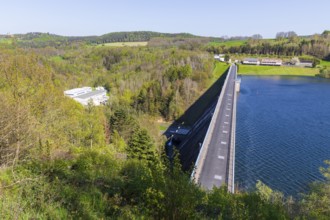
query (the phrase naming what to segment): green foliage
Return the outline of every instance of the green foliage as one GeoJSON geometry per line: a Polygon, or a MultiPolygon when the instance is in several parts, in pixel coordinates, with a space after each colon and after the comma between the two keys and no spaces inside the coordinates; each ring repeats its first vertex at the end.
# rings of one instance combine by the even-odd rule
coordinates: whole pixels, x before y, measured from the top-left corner
{"type": "Polygon", "coordinates": [[[129,218],[177,219],[286,219],[286,214],[282,206],[263,199],[256,193],[232,195],[224,188],[215,188],[211,191],[206,192],[189,180],[190,176],[182,171],[177,156],[173,163],[156,161],[151,163],[145,160],[131,159],[119,162],[107,148],[99,149],[86,149],[72,155],[72,160],[36,161],[25,164],[15,169],[16,175],[25,178],[15,184],[8,183],[4,185],[9,188],[0,197],[0,207],[11,207],[10,212],[5,209],[0,214],[1,218],[11,218],[15,216],[41,218],[82,218],[86,219],[115,218],[129,218]]]}
{"type": "Polygon", "coordinates": [[[178,80],[182,80],[186,78],[191,76],[192,72],[192,70],[191,66],[187,65],[186,65],[179,67],[175,66],[171,66],[166,72],[166,74],[165,74],[169,81],[172,82],[178,80]]]}
{"type": "Polygon", "coordinates": [[[295,33],[291,32],[285,33],[281,32],[276,40],[270,39],[260,39],[256,40],[252,39],[247,41],[227,41],[219,43],[211,43],[205,47],[206,50],[215,54],[245,54],[249,56],[253,55],[282,56],[295,56],[308,55],[316,57],[320,59],[325,59],[329,57],[330,51],[329,49],[330,39],[326,33],[321,35],[316,35],[312,37],[298,37],[295,33]]]}
{"type": "Polygon", "coordinates": [[[111,137],[111,141],[119,152],[125,152],[126,148],[126,143],[124,139],[120,136],[117,130],[115,130],[112,135],[111,137]]]}
{"type": "Polygon", "coordinates": [[[260,197],[262,200],[274,203],[275,204],[282,204],[284,201],[284,196],[281,192],[275,191],[274,191],[269,187],[263,183],[259,180],[256,184],[256,192],[260,197]]]}
{"type": "Polygon", "coordinates": [[[135,99],[133,106],[135,106],[137,110],[148,113],[152,115],[158,115],[161,110],[161,105],[162,101],[164,98],[162,96],[162,92],[160,82],[153,81],[155,82],[150,82],[144,83],[139,93],[135,99]]]}
{"type": "Polygon", "coordinates": [[[154,160],[156,159],[155,148],[152,141],[150,137],[145,129],[138,129],[134,130],[132,135],[129,141],[128,140],[127,152],[129,157],[131,158],[135,158],[141,160],[154,160]]]}
{"type": "Polygon", "coordinates": [[[268,187],[268,186],[264,184],[259,180],[258,182],[257,180],[256,187],[257,193],[259,194],[262,199],[266,201],[270,201],[271,199],[271,197],[273,193],[272,189],[268,187]]]}
{"type": "Polygon", "coordinates": [[[277,204],[265,199],[257,192],[235,194],[235,196],[227,191],[226,187],[222,187],[220,188],[215,188],[210,192],[208,193],[203,205],[203,211],[208,218],[217,219],[282,219],[288,219],[286,211],[283,206],[277,204]]]}
{"type": "Polygon", "coordinates": [[[330,69],[325,68],[321,68],[323,69],[320,69],[320,73],[318,75],[321,77],[326,78],[330,78],[330,69]]]}
{"type": "Polygon", "coordinates": [[[227,54],[225,56],[225,60],[227,63],[230,59],[230,56],[231,55],[227,54]]]}
{"type": "MultiPolygon", "coordinates": [[[[111,219],[115,218],[184,219],[290,219],[282,195],[273,191],[261,182],[256,183],[257,192],[230,194],[225,187],[205,191],[190,181],[190,176],[182,171],[177,156],[173,163],[156,161],[151,163],[144,160],[132,159],[125,161],[118,161],[106,147],[99,149],[86,149],[72,156],[72,160],[37,161],[28,163],[15,169],[15,176],[24,178],[17,182],[3,184],[7,188],[0,196],[0,215],[2,219],[15,217],[24,218],[49,218],[53,219],[74,218],[94,219],[107,218],[111,219]]],[[[312,192],[304,197],[300,205],[300,211],[293,214],[292,217],[300,217],[322,219],[326,219],[329,214],[329,168],[322,168],[322,172],[327,178],[327,182],[314,185],[312,192]]],[[[13,175],[11,171],[6,175],[13,175]]],[[[4,176],[2,170],[0,177],[4,176]]]]}
{"type": "Polygon", "coordinates": [[[330,161],[325,161],[326,167],[321,168],[320,170],[323,175],[325,178],[325,182],[317,182],[311,185],[311,189],[309,193],[304,195],[303,198],[300,202],[300,212],[302,216],[308,219],[329,219],[330,213],[330,161]]]}
{"type": "MultiPolygon", "coordinates": [[[[83,58],[83,62],[90,65],[97,65],[99,69],[107,70],[107,73],[96,73],[97,77],[92,84],[104,85],[108,83],[111,89],[110,96],[110,106],[118,105],[130,107],[129,105],[140,112],[156,116],[160,116],[168,120],[172,120],[180,115],[201,93],[206,88],[208,80],[213,76],[209,74],[212,68],[213,59],[204,52],[188,51],[180,49],[140,48],[95,48],[83,58]],[[96,60],[90,61],[90,57],[95,57],[96,60]]],[[[70,62],[81,62],[80,58],[72,57],[70,62]]],[[[54,66],[57,68],[58,64],[54,66]]]]}
{"type": "Polygon", "coordinates": [[[312,64],[314,68],[319,65],[320,65],[321,61],[320,59],[314,58],[313,60],[313,64],[312,64]]]}
{"type": "Polygon", "coordinates": [[[138,126],[136,121],[127,111],[122,108],[118,108],[120,109],[116,109],[110,118],[110,130],[112,134],[116,132],[122,137],[125,139],[123,140],[128,140],[131,136],[134,131],[135,130],[136,130],[138,126]]]}

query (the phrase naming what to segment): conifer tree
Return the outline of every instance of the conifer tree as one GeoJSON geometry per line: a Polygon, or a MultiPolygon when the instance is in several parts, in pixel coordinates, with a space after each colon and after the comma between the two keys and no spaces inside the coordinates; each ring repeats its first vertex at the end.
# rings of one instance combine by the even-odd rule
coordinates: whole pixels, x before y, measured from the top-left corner
{"type": "Polygon", "coordinates": [[[150,136],[148,135],[147,130],[138,128],[133,133],[128,143],[127,151],[130,158],[144,159],[147,160],[153,160],[155,156],[155,152],[152,140],[150,136]]]}

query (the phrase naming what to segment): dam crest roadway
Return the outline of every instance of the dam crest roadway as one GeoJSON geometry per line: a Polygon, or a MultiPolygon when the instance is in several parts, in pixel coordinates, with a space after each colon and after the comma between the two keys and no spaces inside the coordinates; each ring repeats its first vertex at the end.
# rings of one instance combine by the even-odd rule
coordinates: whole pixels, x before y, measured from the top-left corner
{"type": "Polygon", "coordinates": [[[195,164],[195,168],[191,176],[192,180],[206,189],[212,189],[214,186],[219,187],[223,185],[227,185],[230,192],[234,193],[235,157],[235,143],[236,121],[236,112],[237,94],[239,90],[240,83],[237,79],[237,68],[234,63],[229,69],[229,70],[224,83],[223,88],[217,102],[212,118],[195,164]]]}

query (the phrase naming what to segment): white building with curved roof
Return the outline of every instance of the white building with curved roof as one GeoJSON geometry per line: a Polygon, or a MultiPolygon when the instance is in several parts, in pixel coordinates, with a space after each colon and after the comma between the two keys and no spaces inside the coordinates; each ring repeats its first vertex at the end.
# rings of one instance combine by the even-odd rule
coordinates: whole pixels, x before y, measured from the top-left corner
{"type": "Polygon", "coordinates": [[[83,105],[86,106],[90,103],[95,104],[93,105],[98,106],[102,104],[106,104],[106,103],[109,98],[106,93],[106,90],[102,87],[98,87],[94,90],[90,87],[85,87],[81,88],[77,88],[65,91],[64,94],[67,96],[72,98],[83,105]]]}

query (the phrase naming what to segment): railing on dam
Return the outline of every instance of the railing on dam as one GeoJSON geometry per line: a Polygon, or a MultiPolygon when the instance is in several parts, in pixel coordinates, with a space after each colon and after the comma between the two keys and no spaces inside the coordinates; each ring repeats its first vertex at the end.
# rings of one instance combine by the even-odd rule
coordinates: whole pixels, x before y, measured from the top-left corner
{"type": "Polygon", "coordinates": [[[214,185],[218,187],[224,184],[227,184],[229,192],[234,192],[235,159],[235,143],[236,121],[236,107],[237,93],[239,90],[239,83],[236,79],[237,71],[237,67],[233,64],[229,69],[225,81],[209,126],[197,159],[195,165],[195,169],[190,177],[197,183],[203,187],[211,189],[214,185]]]}

